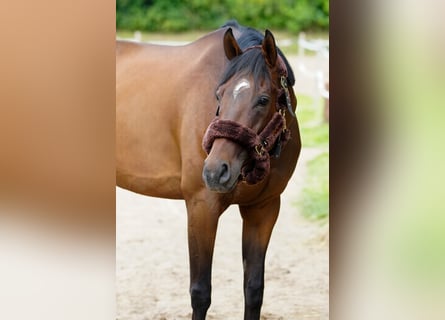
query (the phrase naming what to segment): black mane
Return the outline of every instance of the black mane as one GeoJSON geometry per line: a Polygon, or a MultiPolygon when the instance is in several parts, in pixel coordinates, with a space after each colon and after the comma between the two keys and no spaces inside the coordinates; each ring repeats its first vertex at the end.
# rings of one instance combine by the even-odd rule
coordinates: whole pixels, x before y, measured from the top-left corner
{"type": "MultiPolygon", "coordinates": [[[[270,76],[264,60],[259,50],[249,50],[238,57],[232,60],[232,62],[226,70],[220,83],[224,83],[236,73],[245,71],[249,65],[253,73],[254,79],[258,79],[262,75],[270,76]]],[[[253,28],[242,26],[235,20],[230,20],[221,27],[230,27],[238,32],[234,32],[238,44],[243,51],[251,46],[261,45],[264,38],[263,34],[253,28]]],[[[288,83],[293,86],[295,83],[295,79],[293,71],[284,55],[278,47],[277,48],[278,54],[280,55],[284,62],[288,72],[288,83]]]]}

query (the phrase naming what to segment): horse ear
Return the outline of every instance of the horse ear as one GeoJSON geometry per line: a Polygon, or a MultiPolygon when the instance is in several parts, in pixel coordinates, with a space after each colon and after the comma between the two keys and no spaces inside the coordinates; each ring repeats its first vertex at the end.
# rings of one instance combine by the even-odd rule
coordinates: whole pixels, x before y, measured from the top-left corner
{"type": "Polygon", "coordinates": [[[265,36],[262,43],[262,50],[265,57],[266,61],[269,65],[269,66],[274,67],[276,63],[277,59],[277,51],[276,47],[275,40],[272,34],[269,30],[265,30],[265,36]]]}
{"type": "Polygon", "coordinates": [[[242,51],[239,46],[234,36],[233,37],[232,29],[230,28],[225,32],[224,37],[224,42],[223,40],[225,53],[228,59],[231,60],[242,53],[242,51]]]}

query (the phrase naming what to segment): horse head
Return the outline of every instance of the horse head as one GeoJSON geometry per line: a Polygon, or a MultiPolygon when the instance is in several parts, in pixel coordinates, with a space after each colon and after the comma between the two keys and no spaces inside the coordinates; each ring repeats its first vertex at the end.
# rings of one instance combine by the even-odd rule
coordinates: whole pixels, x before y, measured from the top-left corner
{"type": "Polygon", "coordinates": [[[261,44],[249,47],[244,50],[240,48],[230,28],[225,33],[223,42],[225,54],[229,61],[215,92],[217,103],[216,117],[209,126],[203,140],[203,147],[209,155],[205,160],[202,174],[204,182],[210,190],[224,193],[232,191],[239,181],[243,180],[250,184],[255,184],[262,180],[268,175],[270,167],[270,156],[278,156],[281,149],[281,144],[289,139],[289,132],[286,127],[286,110],[293,114],[288,88],[287,69],[283,60],[277,52],[276,44],[272,33],[267,29],[261,44]]]}

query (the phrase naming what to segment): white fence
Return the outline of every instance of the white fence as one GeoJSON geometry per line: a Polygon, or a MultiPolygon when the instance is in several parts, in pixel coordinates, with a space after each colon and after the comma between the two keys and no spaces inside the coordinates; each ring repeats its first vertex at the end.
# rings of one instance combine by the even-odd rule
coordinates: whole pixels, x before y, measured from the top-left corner
{"type": "MultiPolygon", "coordinates": [[[[329,80],[322,69],[309,70],[304,63],[304,59],[299,59],[298,67],[300,72],[304,75],[314,80],[315,81],[314,104],[321,96],[329,101],[329,90],[325,87],[329,80]]],[[[320,59],[326,60],[329,64],[329,40],[323,40],[319,39],[315,40],[306,40],[305,33],[300,33],[298,42],[299,50],[299,54],[298,54],[300,58],[304,57],[307,51],[311,51],[320,59]]]]}

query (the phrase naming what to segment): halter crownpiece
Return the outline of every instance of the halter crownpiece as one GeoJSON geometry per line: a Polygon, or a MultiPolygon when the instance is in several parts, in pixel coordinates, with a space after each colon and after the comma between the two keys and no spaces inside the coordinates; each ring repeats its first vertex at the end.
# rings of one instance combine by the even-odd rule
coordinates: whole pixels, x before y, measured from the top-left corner
{"type": "MultiPolygon", "coordinates": [[[[230,140],[240,145],[247,151],[249,159],[241,170],[241,178],[248,184],[256,184],[265,178],[270,173],[270,157],[279,158],[282,149],[290,138],[290,132],[287,128],[286,119],[286,109],[288,109],[291,115],[295,117],[292,107],[287,81],[287,69],[282,58],[278,54],[277,59],[280,82],[276,106],[276,111],[268,123],[259,134],[258,134],[251,129],[232,120],[223,120],[218,118],[218,114],[210,124],[205,133],[202,144],[204,150],[209,154],[215,139],[222,138],[230,140]],[[280,104],[280,99],[283,94],[285,95],[286,105],[280,104]]],[[[245,50],[244,52],[254,48],[261,48],[261,46],[254,46],[245,50]]]]}

